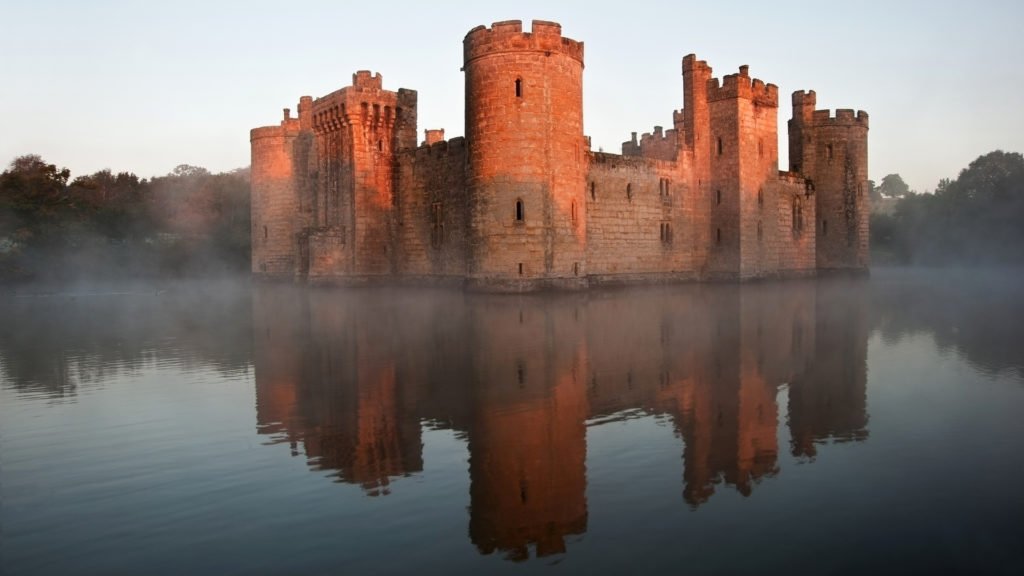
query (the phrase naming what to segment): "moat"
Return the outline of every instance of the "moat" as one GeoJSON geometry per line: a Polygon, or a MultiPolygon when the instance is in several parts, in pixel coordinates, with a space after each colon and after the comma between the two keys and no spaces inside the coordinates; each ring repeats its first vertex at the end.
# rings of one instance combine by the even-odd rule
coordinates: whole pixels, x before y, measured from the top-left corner
{"type": "Polygon", "coordinates": [[[798,280],[749,285],[709,284],[514,296],[471,294],[455,290],[325,289],[226,282],[56,290],[44,295],[0,295],[0,574],[382,574],[621,573],[828,574],[903,573],[1018,574],[1024,572],[1024,499],[1013,483],[1024,471],[1024,272],[878,269],[869,278],[798,280]]]}

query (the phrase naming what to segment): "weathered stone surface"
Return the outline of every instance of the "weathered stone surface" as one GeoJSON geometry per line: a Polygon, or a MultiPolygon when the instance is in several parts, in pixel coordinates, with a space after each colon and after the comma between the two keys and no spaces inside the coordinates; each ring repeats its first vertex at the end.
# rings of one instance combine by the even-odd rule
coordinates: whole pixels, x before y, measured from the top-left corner
{"type": "Polygon", "coordinates": [[[658,127],[623,144],[622,155],[593,152],[583,130],[582,94],[583,44],[562,36],[559,24],[534,20],[530,33],[517,20],[472,29],[463,41],[466,88],[466,137],[444,140],[444,130],[428,130],[417,147],[417,93],[411,90],[385,91],[382,77],[363,70],[353,75],[353,84],[321,98],[301,97],[297,120],[287,110],[281,125],[252,130],[253,273],[260,276],[343,282],[378,280],[444,281],[482,289],[580,288],[591,284],[692,280],[733,280],[812,275],[821,270],[865,271],[868,265],[867,116],[864,112],[815,110],[815,92],[795,92],[789,129],[790,171],[778,171],[778,87],[750,77],[747,66],[719,80],[694,54],[683,58],[684,108],[673,112],[673,128],[658,127]]]}

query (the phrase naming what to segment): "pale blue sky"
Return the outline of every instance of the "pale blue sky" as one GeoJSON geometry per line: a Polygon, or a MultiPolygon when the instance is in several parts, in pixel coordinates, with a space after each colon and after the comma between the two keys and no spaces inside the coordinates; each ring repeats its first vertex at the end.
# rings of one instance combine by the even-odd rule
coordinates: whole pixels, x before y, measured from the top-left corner
{"type": "Polygon", "coordinates": [[[780,86],[780,162],[785,168],[785,122],[791,114],[788,95],[796,89],[815,89],[820,108],[864,108],[871,116],[869,172],[873,179],[898,171],[915,190],[933,189],[941,177],[953,177],[974,158],[992,150],[1024,151],[1024,64],[1023,1],[866,1],[843,4],[780,0],[769,2],[652,2],[641,0],[608,4],[592,1],[434,2],[225,2],[181,0],[172,3],[40,0],[17,2],[2,0],[0,7],[0,164],[26,153],[37,153],[79,175],[105,168],[132,171],[144,177],[164,174],[184,162],[220,172],[249,164],[248,129],[279,122],[283,106],[295,109],[300,95],[320,96],[350,83],[353,71],[367,69],[382,73],[387,89],[411,88],[419,91],[419,129],[445,127],[448,138],[463,134],[462,38],[472,26],[510,19],[559,21],[565,35],[586,43],[584,122],[595,148],[616,152],[632,131],[646,132],[656,125],[671,126],[671,111],[682,107],[680,59],[691,51],[709,62],[717,76],[735,72],[739,65],[750,64],[751,74],[780,86]]]}

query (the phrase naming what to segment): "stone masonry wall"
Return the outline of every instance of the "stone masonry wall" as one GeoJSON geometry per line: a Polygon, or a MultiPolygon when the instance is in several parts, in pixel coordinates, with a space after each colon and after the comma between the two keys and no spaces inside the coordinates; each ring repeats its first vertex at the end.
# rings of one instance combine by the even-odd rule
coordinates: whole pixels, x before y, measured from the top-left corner
{"type": "Polygon", "coordinates": [[[587,211],[588,219],[587,258],[589,275],[595,282],[627,282],[639,280],[643,276],[684,279],[696,276],[692,243],[693,220],[685,209],[687,186],[679,180],[680,172],[677,163],[636,157],[597,153],[591,156],[587,188],[587,211]]]}
{"type": "Polygon", "coordinates": [[[397,191],[396,221],[396,253],[398,274],[414,278],[433,277],[463,278],[466,274],[468,232],[466,219],[467,191],[465,177],[466,147],[464,138],[456,138],[449,141],[440,141],[400,154],[398,161],[398,177],[402,184],[397,191]]]}

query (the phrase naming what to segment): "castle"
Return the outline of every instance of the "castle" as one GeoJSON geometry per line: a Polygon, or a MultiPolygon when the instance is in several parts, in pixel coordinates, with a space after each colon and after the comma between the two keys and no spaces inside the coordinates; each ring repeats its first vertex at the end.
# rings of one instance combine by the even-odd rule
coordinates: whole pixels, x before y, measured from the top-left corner
{"type": "Polygon", "coordinates": [[[472,289],[521,291],[542,288],[583,288],[591,285],[670,281],[737,280],[812,275],[825,271],[866,272],[868,265],[867,116],[866,112],[815,110],[815,92],[794,92],[789,130],[789,171],[778,171],[777,86],[750,77],[746,66],[719,80],[706,63],[689,54],[682,60],[683,108],[673,112],[673,129],[659,127],[623,144],[621,155],[593,151],[584,133],[582,107],[583,43],[562,36],[560,24],[534,20],[528,33],[517,20],[472,28],[464,39],[465,137],[444,140],[444,130],[425,130],[425,141],[417,145],[417,92],[384,90],[381,74],[357,71],[351,85],[319,98],[300,97],[297,119],[286,108],[280,125],[252,129],[252,272],[258,277],[298,279],[314,282],[423,281],[461,284],[472,289]]]}

